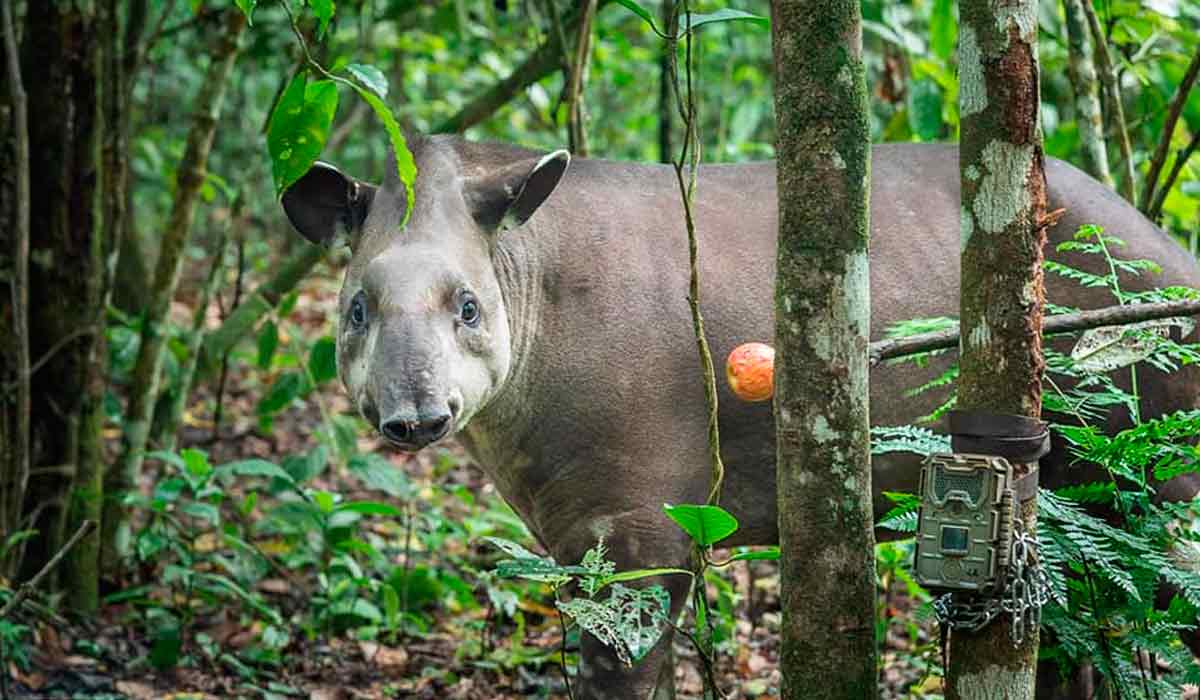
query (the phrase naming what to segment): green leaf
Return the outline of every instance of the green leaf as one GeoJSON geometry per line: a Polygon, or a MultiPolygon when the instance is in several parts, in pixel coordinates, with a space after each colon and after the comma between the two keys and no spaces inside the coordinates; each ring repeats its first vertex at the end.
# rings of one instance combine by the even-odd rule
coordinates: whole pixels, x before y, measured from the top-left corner
{"type": "Polygon", "coordinates": [[[395,588],[390,585],[383,585],[382,590],[385,616],[384,619],[385,626],[389,629],[395,629],[399,626],[400,606],[400,601],[399,596],[395,588]]]}
{"type": "Polygon", "coordinates": [[[218,525],[220,521],[220,513],[218,508],[210,503],[198,502],[191,502],[184,504],[181,508],[181,512],[185,514],[208,522],[214,526],[218,525]]]}
{"type": "Polygon", "coordinates": [[[321,384],[337,377],[336,354],[336,347],[335,340],[330,336],[323,336],[311,348],[308,362],[309,370],[315,383],[321,384]]]}
{"type": "Polygon", "coordinates": [[[602,578],[598,588],[602,588],[611,584],[616,583],[643,579],[644,578],[667,575],[685,575],[690,577],[694,576],[694,572],[686,569],[674,568],[650,568],[648,569],[639,569],[619,572],[602,578]]]}
{"type": "Polygon", "coordinates": [[[712,23],[734,21],[747,21],[759,27],[770,28],[770,22],[768,18],[739,10],[726,8],[710,13],[691,13],[690,18],[690,24],[686,19],[682,18],[679,36],[681,37],[689,31],[693,31],[703,25],[712,23]]]}
{"type": "Polygon", "coordinates": [[[308,83],[305,73],[300,73],[292,81],[284,92],[271,115],[268,130],[268,148],[272,162],[272,170],[277,198],[309,170],[320,154],[328,137],[338,103],[336,84],[327,80],[308,83]]]}
{"type": "Polygon", "coordinates": [[[268,319],[262,326],[258,335],[257,342],[258,355],[257,356],[257,364],[260,369],[268,369],[278,346],[279,340],[278,330],[276,324],[272,321],[268,319]]]}
{"type": "Polygon", "coordinates": [[[356,63],[350,63],[346,68],[356,79],[382,99],[386,99],[388,93],[389,87],[387,79],[381,70],[372,65],[356,63]]]}
{"type": "Polygon", "coordinates": [[[328,464],[328,449],[323,445],[318,445],[305,455],[292,455],[285,459],[282,466],[292,477],[296,484],[303,484],[324,471],[328,464]]]}
{"type": "Polygon", "coordinates": [[[313,493],[312,497],[322,514],[328,514],[332,512],[334,507],[334,498],[333,494],[327,491],[319,490],[313,493]]]}
{"type": "Polygon", "coordinates": [[[335,5],[333,0],[309,0],[309,3],[319,21],[318,39],[323,37],[335,12],[335,5]]]}
{"type": "Polygon", "coordinates": [[[153,634],[149,658],[152,665],[160,671],[170,669],[176,666],[179,661],[182,647],[182,640],[179,621],[171,614],[163,610],[158,610],[156,615],[151,616],[149,627],[153,630],[153,634]]]}
{"type": "Polygon", "coordinates": [[[664,512],[700,546],[707,547],[729,536],[738,529],[738,522],[733,516],[719,506],[701,505],[677,505],[663,504],[664,512]]]}
{"type": "Polygon", "coordinates": [[[744,551],[736,553],[728,559],[725,563],[731,563],[741,561],[766,560],[778,560],[780,556],[780,551],[778,547],[769,547],[765,549],[744,551]]]}
{"type": "Polygon", "coordinates": [[[376,454],[356,454],[348,461],[348,468],[366,487],[382,491],[393,497],[402,498],[409,498],[412,494],[412,487],[405,473],[385,458],[376,454]]]}
{"type": "Polygon", "coordinates": [[[908,112],[910,127],[920,140],[926,142],[936,141],[941,137],[943,124],[942,117],[943,96],[941,88],[932,79],[919,79],[914,81],[909,90],[908,99],[908,112]]]}
{"type": "Polygon", "coordinates": [[[222,477],[238,476],[243,477],[254,477],[277,478],[282,480],[291,485],[295,483],[291,475],[281,467],[271,462],[261,459],[249,459],[232,462],[221,466],[215,469],[217,476],[222,477]]]}
{"type": "Polygon", "coordinates": [[[289,371],[279,375],[266,394],[260,401],[257,409],[260,416],[271,416],[289,405],[307,391],[308,387],[306,378],[297,371],[289,371]]]}
{"type": "Polygon", "coordinates": [[[649,24],[653,31],[661,35],[662,34],[655,23],[654,16],[634,0],[615,0],[618,4],[628,9],[649,24]]]}
{"type": "Polygon", "coordinates": [[[337,505],[334,509],[333,513],[350,512],[367,515],[380,515],[398,517],[403,513],[400,510],[390,505],[376,502],[364,501],[355,501],[337,505]]]}
{"type": "Polygon", "coordinates": [[[668,618],[670,609],[670,595],[660,586],[632,589],[615,583],[610,589],[610,595],[604,600],[595,600],[581,597],[557,604],[560,610],[571,617],[583,629],[614,650],[620,660],[628,666],[642,659],[657,643],[668,618]]]}
{"type": "Polygon", "coordinates": [[[391,111],[377,95],[353,83],[349,83],[371,107],[383,125],[388,134],[395,158],[398,177],[405,187],[406,195],[406,206],[401,228],[405,226],[411,216],[415,197],[414,186],[417,170],[413,156],[407,145],[403,132],[391,111]]]}
{"type": "Polygon", "coordinates": [[[252,26],[253,20],[253,12],[257,4],[257,0],[235,0],[237,6],[246,16],[248,25],[252,26]]]}
{"type": "Polygon", "coordinates": [[[943,61],[948,61],[953,54],[957,41],[957,23],[954,16],[955,0],[934,0],[930,23],[931,47],[935,54],[943,61]]]}

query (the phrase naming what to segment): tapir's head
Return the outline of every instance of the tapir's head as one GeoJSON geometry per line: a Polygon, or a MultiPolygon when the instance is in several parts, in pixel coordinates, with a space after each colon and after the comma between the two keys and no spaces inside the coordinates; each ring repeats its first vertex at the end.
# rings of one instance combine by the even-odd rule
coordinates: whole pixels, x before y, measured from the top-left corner
{"type": "Polygon", "coordinates": [[[379,188],[348,176],[331,166],[319,163],[283,194],[282,203],[291,222],[308,241],[327,246],[344,239],[352,250],[338,305],[337,358],[339,374],[359,412],[393,444],[408,451],[422,448],[464,427],[503,385],[512,367],[509,316],[493,260],[504,236],[513,236],[554,190],[570,161],[565,150],[542,156],[497,156],[466,164],[449,142],[434,139],[414,148],[418,171],[411,217],[401,228],[410,202],[391,162],[384,182],[379,188]]]}

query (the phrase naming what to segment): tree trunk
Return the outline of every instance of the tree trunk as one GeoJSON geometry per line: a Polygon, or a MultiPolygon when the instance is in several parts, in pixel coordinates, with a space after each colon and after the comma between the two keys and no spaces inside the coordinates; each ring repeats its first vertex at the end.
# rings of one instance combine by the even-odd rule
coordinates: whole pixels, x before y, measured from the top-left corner
{"type": "MultiPolygon", "coordinates": [[[[97,4],[97,46],[101,77],[97,84],[96,100],[100,108],[97,119],[99,176],[93,204],[97,230],[91,245],[91,265],[96,272],[90,280],[88,303],[94,327],[103,328],[112,287],[126,207],[125,180],[127,151],[124,138],[128,131],[127,91],[124,84],[119,3],[115,0],[103,0],[97,4]]],[[[107,345],[104,333],[97,333],[91,349],[79,423],[79,451],[68,513],[67,532],[77,532],[86,520],[98,524],[102,517],[104,465],[102,430],[105,416],[103,404],[107,382],[107,345]]],[[[66,556],[64,581],[70,607],[81,612],[93,612],[99,608],[99,576],[100,528],[90,528],[66,556]]]]}
{"type": "Polygon", "coordinates": [[[875,591],[869,440],[867,348],[869,337],[868,215],[870,160],[866,85],[861,53],[861,15],[857,0],[840,0],[815,6],[799,0],[777,0],[772,3],[772,27],[776,88],[779,212],[778,269],[775,298],[777,470],[781,568],[783,698],[876,698],[875,591]]]}
{"type": "MultiPolygon", "coordinates": [[[[962,251],[960,374],[958,382],[958,408],[1037,417],[1041,414],[1043,255],[1046,188],[1039,110],[1036,0],[1018,0],[998,9],[991,0],[963,0],[960,4],[959,50],[961,135],[960,140],[962,251]]],[[[1015,647],[1010,639],[1010,618],[1003,614],[977,634],[955,631],[951,640],[946,692],[947,699],[1033,698],[1038,637],[1036,629],[1028,630],[1021,645],[1015,647]]],[[[1036,499],[1029,500],[1018,515],[1028,532],[1036,532],[1036,499]]],[[[1025,474],[1032,465],[1013,465],[1017,476],[1025,474]]]]}
{"type": "Polygon", "coordinates": [[[20,569],[23,578],[33,574],[62,546],[70,490],[78,467],[84,393],[90,377],[95,341],[102,331],[95,325],[99,313],[95,299],[96,279],[104,273],[94,253],[105,246],[94,208],[99,166],[96,147],[98,108],[96,93],[100,72],[97,27],[90,2],[57,2],[28,7],[23,38],[23,74],[29,102],[30,153],[31,241],[29,276],[31,355],[36,361],[48,358],[32,377],[30,481],[24,504],[26,524],[39,532],[28,543],[20,569]]]}
{"type": "Polygon", "coordinates": [[[1093,61],[1093,48],[1086,17],[1081,0],[1062,0],[1065,12],[1069,56],[1068,73],[1075,96],[1075,115],[1079,131],[1084,170],[1110,187],[1114,186],[1107,159],[1107,149],[1103,126],[1103,113],[1099,97],[1099,86],[1093,61]]]}
{"type": "Polygon", "coordinates": [[[108,495],[103,516],[103,533],[104,561],[115,565],[126,552],[128,530],[127,511],[120,504],[120,494],[137,487],[158,392],[166,342],[165,323],[181,274],[185,248],[190,237],[192,221],[200,189],[206,177],[207,161],[230,75],[237,56],[239,40],[245,28],[246,17],[239,9],[226,9],[224,29],[214,49],[208,69],[194,103],[194,115],[184,154],[179,164],[175,197],[160,249],[152,291],[143,325],[139,353],[133,376],[121,458],[110,471],[105,483],[105,490],[108,495]]]}

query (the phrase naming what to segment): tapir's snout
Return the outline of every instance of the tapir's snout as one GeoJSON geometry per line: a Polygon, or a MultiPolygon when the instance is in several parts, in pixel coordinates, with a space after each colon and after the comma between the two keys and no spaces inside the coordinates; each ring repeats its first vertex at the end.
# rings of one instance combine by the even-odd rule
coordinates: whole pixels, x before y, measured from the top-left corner
{"type": "Polygon", "coordinates": [[[417,450],[429,445],[446,436],[450,429],[454,417],[448,412],[411,419],[400,417],[392,417],[381,423],[379,427],[380,433],[398,448],[417,450]]]}

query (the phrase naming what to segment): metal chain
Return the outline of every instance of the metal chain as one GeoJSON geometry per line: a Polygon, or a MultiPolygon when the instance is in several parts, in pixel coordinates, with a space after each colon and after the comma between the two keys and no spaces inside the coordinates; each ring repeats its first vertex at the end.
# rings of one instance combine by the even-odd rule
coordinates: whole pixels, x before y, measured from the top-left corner
{"type": "Polygon", "coordinates": [[[1059,605],[1066,605],[1054,592],[1037,556],[1039,544],[1035,534],[1026,533],[1020,518],[1015,518],[1011,555],[1002,586],[992,594],[962,594],[946,593],[936,598],[932,604],[939,623],[952,629],[976,632],[990,623],[1003,612],[1011,616],[1010,637],[1014,646],[1020,646],[1029,630],[1036,630],[1040,624],[1042,607],[1053,598],[1059,605]]]}

